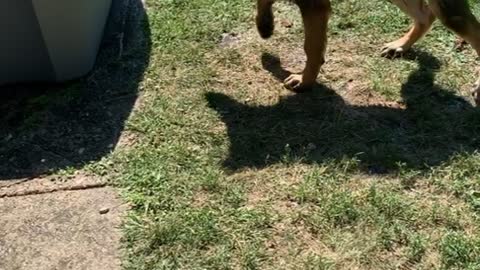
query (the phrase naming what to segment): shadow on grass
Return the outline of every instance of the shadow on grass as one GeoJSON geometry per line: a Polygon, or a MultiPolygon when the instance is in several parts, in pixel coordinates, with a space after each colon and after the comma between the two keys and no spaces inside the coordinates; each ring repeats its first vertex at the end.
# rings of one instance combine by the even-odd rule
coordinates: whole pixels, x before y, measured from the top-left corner
{"type": "MultiPolygon", "coordinates": [[[[401,88],[401,92],[406,108],[395,108],[379,106],[356,106],[348,104],[333,90],[318,84],[311,93],[288,96],[273,106],[250,106],[239,102],[224,94],[211,92],[206,94],[206,98],[211,108],[217,111],[221,119],[227,126],[230,143],[230,154],[224,165],[227,169],[236,170],[247,167],[260,168],[276,163],[291,160],[313,163],[344,158],[357,158],[363,171],[372,174],[390,173],[398,169],[400,163],[409,168],[421,169],[439,164],[458,153],[473,152],[480,148],[480,112],[451,90],[444,89],[434,84],[435,73],[441,65],[437,59],[425,52],[415,52],[415,59],[419,64],[418,69],[411,73],[401,88]]],[[[263,66],[278,79],[283,80],[290,73],[281,68],[280,59],[268,54],[263,54],[262,59],[263,66]]]]}
{"type": "Polygon", "coordinates": [[[0,180],[34,177],[50,171],[72,167],[78,167],[92,161],[98,160],[111,152],[119,141],[120,135],[137,99],[139,84],[148,65],[151,45],[148,20],[140,0],[113,1],[114,6],[110,15],[104,40],[94,69],[85,79],[61,85],[30,85],[4,86],[0,88],[0,180]]]}

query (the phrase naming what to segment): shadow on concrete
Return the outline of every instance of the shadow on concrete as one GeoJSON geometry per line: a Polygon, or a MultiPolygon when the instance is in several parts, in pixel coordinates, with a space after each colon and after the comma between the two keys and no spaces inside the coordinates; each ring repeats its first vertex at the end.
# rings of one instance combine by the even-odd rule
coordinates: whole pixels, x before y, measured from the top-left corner
{"type": "Polygon", "coordinates": [[[151,46],[149,23],[141,0],[114,1],[101,48],[94,70],[83,79],[60,85],[12,85],[0,87],[0,180],[6,180],[35,177],[50,171],[71,167],[80,167],[87,163],[100,159],[111,152],[117,144],[127,119],[131,113],[138,97],[139,86],[149,62],[151,46]]]}

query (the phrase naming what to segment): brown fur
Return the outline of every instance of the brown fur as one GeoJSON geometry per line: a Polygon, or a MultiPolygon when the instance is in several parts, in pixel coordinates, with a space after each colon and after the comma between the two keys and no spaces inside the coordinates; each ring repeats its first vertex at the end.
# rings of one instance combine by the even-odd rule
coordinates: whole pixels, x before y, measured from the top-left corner
{"type": "MultiPolygon", "coordinates": [[[[480,24],[470,10],[467,0],[427,0],[403,0],[388,0],[396,5],[413,20],[413,26],[404,36],[397,40],[386,44],[382,50],[382,56],[393,57],[402,54],[427,33],[435,19],[439,18],[442,23],[471,45],[480,56],[480,24]]],[[[327,32],[329,17],[331,10],[330,0],[292,0],[300,8],[303,20],[305,33],[305,42],[304,46],[308,61],[302,74],[294,74],[285,80],[285,85],[289,88],[296,91],[304,91],[310,89],[315,82],[321,66],[324,62],[327,40],[327,32]]],[[[272,9],[275,0],[257,0],[257,27],[262,37],[267,38],[273,34],[274,20],[272,9]]],[[[480,77],[473,91],[476,101],[480,104],[480,77]]]]}

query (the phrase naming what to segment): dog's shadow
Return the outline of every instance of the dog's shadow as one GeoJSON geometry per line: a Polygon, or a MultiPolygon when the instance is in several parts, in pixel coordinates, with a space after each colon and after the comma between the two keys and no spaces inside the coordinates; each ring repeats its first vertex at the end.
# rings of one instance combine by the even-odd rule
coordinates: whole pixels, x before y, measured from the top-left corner
{"type": "MultiPolygon", "coordinates": [[[[248,167],[260,168],[292,158],[305,163],[314,163],[345,158],[357,158],[365,172],[376,174],[392,172],[397,169],[399,163],[410,168],[422,169],[440,164],[457,153],[471,153],[480,148],[480,113],[469,103],[451,91],[442,88],[434,84],[435,73],[440,66],[439,61],[428,53],[415,52],[419,66],[408,78],[401,88],[401,92],[406,108],[395,108],[380,106],[361,106],[349,105],[334,90],[322,85],[317,85],[311,93],[292,95],[285,98],[274,106],[250,106],[239,102],[224,94],[211,92],[205,94],[209,106],[217,111],[222,121],[226,124],[230,141],[229,155],[223,164],[227,169],[236,170],[248,167]]],[[[291,73],[281,68],[279,59],[268,54],[263,54],[262,61],[264,68],[281,81],[291,73]]]]}

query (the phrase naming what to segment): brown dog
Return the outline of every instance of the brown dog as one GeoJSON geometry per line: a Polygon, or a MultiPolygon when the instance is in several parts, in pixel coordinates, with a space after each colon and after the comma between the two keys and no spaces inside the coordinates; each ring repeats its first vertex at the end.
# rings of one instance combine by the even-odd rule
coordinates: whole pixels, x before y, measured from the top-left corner
{"type": "MultiPolygon", "coordinates": [[[[408,33],[399,39],[385,45],[380,53],[384,56],[393,56],[400,55],[411,47],[416,42],[428,32],[435,18],[439,18],[443,24],[453,31],[464,40],[472,45],[480,57],[480,24],[472,13],[467,0],[388,0],[396,5],[413,20],[413,26],[408,33]]],[[[300,8],[303,20],[305,33],[305,40],[304,47],[307,58],[307,62],[302,74],[293,74],[285,80],[286,87],[295,91],[304,91],[310,88],[315,82],[321,66],[325,61],[325,56],[327,41],[327,30],[331,7],[330,0],[293,0],[300,8]]],[[[274,24],[274,18],[271,5],[277,0],[257,0],[257,15],[256,20],[258,31],[263,38],[268,38],[273,34],[274,24]]],[[[480,77],[472,91],[476,102],[480,104],[480,77]]]]}

